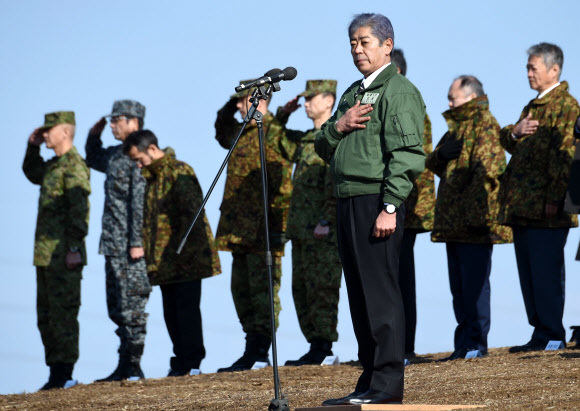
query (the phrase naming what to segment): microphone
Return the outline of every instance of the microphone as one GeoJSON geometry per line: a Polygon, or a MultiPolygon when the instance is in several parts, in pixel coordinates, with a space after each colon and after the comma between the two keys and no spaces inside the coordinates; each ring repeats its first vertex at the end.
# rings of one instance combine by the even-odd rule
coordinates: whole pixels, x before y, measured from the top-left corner
{"type": "Polygon", "coordinates": [[[262,86],[266,84],[272,84],[277,83],[283,80],[288,81],[293,80],[297,75],[297,70],[293,67],[288,67],[283,70],[277,69],[273,69],[267,72],[264,76],[250,82],[237,86],[235,89],[236,92],[240,92],[249,89],[253,87],[258,87],[262,86]]]}

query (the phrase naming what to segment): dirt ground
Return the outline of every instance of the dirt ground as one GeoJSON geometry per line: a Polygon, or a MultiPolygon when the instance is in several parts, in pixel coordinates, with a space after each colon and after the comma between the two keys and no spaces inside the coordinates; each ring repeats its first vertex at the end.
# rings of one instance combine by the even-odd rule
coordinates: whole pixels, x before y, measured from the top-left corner
{"type": "MultiPolygon", "coordinates": [[[[516,409],[559,410],[580,410],[580,350],[570,349],[557,351],[508,354],[507,348],[491,349],[489,357],[440,363],[436,359],[444,357],[447,353],[419,356],[405,371],[405,404],[479,404],[494,410],[516,409]]],[[[28,394],[0,396],[0,409],[55,410],[115,409],[120,410],[267,410],[270,400],[274,397],[272,367],[244,372],[142,380],[136,382],[102,383],[75,386],[70,389],[28,394]]],[[[352,391],[360,371],[355,362],[336,366],[279,367],[282,391],[289,401],[291,408],[318,406],[324,399],[344,396],[352,391]]]]}

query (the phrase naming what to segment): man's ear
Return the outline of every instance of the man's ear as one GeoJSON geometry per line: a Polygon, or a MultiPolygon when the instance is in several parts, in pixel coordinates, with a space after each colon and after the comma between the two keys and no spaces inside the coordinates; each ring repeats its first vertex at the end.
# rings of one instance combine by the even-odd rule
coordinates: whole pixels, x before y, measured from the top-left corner
{"type": "Polygon", "coordinates": [[[383,42],[383,47],[385,47],[385,53],[386,55],[390,55],[394,47],[393,39],[389,38],[383,42]]]}

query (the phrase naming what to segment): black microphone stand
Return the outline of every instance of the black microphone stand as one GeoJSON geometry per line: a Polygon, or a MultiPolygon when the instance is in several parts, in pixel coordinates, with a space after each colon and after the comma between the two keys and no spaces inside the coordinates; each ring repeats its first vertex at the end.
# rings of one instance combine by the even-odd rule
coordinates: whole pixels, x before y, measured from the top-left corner
{"type": "Polygon", "coordinates": [[[272,350],[275,398],[271,400],[268,411],[289,411],[289,405],[288,400],[281,395],[277,359],[277,351],[275,323],[274,295],[272,269],[272,256],[270,248],[268,209],[267,179],[263,129],[263,114],[257,110],[260,100],[267,100],[272,88],[276,91],[280,90],[279,84],[275,83],[267,90],[262,86],[258,87],[252,94],[250,107],[239,132],[224,160],[201,205],[180,244],[177,253],[180,254],[186,243],[187,239],[197,220],[204,208],[214,188],[229,160],[238,142],[246,127],[252,120],[256,121],[258,129],[262,187],[262,191],[264,215],[266,248],[266,256],[265,261],[268,269],[271,323],[272,350]]]}

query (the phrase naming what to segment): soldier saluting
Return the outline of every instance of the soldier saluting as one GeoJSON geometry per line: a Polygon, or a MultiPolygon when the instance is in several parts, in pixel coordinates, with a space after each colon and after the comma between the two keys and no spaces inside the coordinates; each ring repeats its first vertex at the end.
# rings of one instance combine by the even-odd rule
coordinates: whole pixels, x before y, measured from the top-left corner
{"type": "Polygon", "coordinates": [[[82,269],[86,262],[85,237],[88,233],[90,181],[90,171],[74,146],[75,116],[71,110],[45,114],[45,123],[30,135],[23,165],[24,174],[32,183],[41,186],[34,249],[34,264],[37,269],[37,308],[38,326],[45,349],[45,360],[50,369],[49,381],[40,389],[45,390],[64,387],[67,381],[71,379],[74,365],[78,359],[79,324],[77,319],[81,301],[81,287],[82,269]],[[46,162],[40,155],[40,146],[43,142],[56,156],[46,162]]]}
{"type": "MultiPolygon", "coordinates": [[[[148,280],[143,248],[142,236],[145,180],[136,165],[123,152],[122,144],[104,148],[100,138],[107,121],[103,117],[90,129],[85,148],[89,167],[106,174],[105,189],[105,197],[99,253],[105,255],[107,305],[109,316],[118,327],[116,332],[120,339],[118,366],[110,376],[96,381],[118,381],[133,377],[145,377],[139,365],[144,348],[147,316],[145,309],[151,288],[148,280]]],[[[109,115],[112,132],[116,139],[123,142],[131,132],[142,129],[145,112],[145,107],[137,101],[129,100],[114,101],[112,113],[109,115]]]]}

